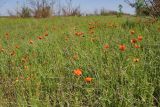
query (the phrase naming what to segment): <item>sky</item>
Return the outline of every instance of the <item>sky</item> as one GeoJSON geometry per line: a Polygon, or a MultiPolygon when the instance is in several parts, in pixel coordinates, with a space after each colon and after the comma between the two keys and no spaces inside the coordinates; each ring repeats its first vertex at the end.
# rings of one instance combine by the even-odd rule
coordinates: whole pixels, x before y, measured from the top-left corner
{"type": "MultiPolygon", "coordinates": [[[[124,13],[134,14],[135,11],[133,7],[132,9],[128,4],[123,1],[125,0],[73,0],[73,5],[76,6],[80,5],[80,8],[83,13],[93,13],[95,9],[99,10],[103,8],[105,8],[107,10],[111,10],[118,11],[118,6],[120,3],[123,7],[123,9],[122,9],[124,13]]],[[[0,15],[6,15],[8,14],[8,10],[13,11],[18,7],[19,9],[22,5],[23,7],[23,4],[27,2],[29,0],[0,0],[0,15]]],[[[65,5],[65,0],[60,0],[62,6],[65,5]]]]}

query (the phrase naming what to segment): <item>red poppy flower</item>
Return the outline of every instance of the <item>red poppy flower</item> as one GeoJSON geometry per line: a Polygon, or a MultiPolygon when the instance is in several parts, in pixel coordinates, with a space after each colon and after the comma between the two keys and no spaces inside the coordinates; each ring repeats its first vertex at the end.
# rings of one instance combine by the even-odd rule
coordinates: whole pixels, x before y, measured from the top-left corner
{"type": "Polygon", "coordinates": [[[135,48],[140,48],[140,46],[139,45],[135,45],[135,48]]]}
{"type": "Polygon", "coordinates": [[[138,37],[139,42],[140,40],[141,42],[143,38],[140,34],[138,37]]]}
{"type": "Polygon", "coordinates": [[[119,49],[122,51],[125,51],[126,50],[126,46],[124,45],[119,45],[119,49]]]}
{"type": "Polygon", "coordinates": [[[87,82],[91,82],[92,80],[92,78],[90,77],[86,77],[85,80],[87,82]]]}
{"type": "Polygon", "coordinates": [[[76,69],[75,71],[74,69],[74,74],[78,76],[82,75],[82,70],[80,69],[76,69]]]}
{"type": "Polygon", "coordinates": [[[136,43],[138,41],[135,39],[131,39],[131,43],[136,43]]]}
{"type": "Polygon", "coordinates": [[[76,32],[75,35],[77,36],[81,36],[85,33],[81,32],[76,32]]]}
{"type": "Polygon", "coordinates": [[[108,49],[109,47],[109,45],[107,43],[105,46],[104,44],[104,49],[108,49]]]}

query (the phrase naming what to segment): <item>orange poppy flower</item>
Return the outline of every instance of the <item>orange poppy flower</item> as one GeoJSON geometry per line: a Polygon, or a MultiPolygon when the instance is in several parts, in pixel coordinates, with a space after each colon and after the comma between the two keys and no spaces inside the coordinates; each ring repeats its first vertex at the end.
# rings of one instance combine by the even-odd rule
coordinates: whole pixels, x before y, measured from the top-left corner
{"type": "Polygon", "coordinates": [[[138,41],[135,39],[131,39],[131,43],[136,43],[138,41]]]}
{"type": "Polygon", "coordinates": [[[141,42],[143,38],[140,34],[138,37],[139,42],[140,40],[141,42]]]}
{"type": "Polygon", "coordinates": [[[140,48],[140,46],[139,45],[135,45],[135,48],[140,48]]]}
{"type": "Polygon", "coordinates": [[[76,32],[75,35],[78,36],[79,36],[79,32],[76,32]]]}
{"type": "Polygon", "coordinates": [[[86,77],[85,80],[87,82],[91,82],[93,78],[89,77],[86,77]]]}
{"type": "Polygon", "coordinates": [[[75,35],[77,36],[81,36],[85,33],[81,32],[76,32],[75,35]]]}
{"type": "Polygon", "coordinates": [[[126,46],[124,45],[119,45],[119,49],[122,51],[125,51],[126,50],[126,46]]]}
{"type": "Polygon", "coordinates": [[[109,45],[107,43],[105,46],[104,44],[104,49],[108,49],[109,47],[109,45]]]}
{"type": "Polygon", "coordinates": [[[82,70],[80,69],[76,69],[75,71],[74,69],[74,74],[78,76],[82,75],[82,70]]]}

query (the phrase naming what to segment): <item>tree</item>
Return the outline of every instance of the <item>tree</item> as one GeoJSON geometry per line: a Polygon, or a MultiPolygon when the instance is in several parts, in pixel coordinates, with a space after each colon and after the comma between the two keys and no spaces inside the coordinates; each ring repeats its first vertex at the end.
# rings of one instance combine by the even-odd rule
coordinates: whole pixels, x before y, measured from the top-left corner
{"type": "Polygon", "coordinates": [[[65,5],[62,9],[62,14],[65,16],[80,16],[81,14],[80,10],[80,6],[73,7],[73,0],[65,0],[66,2],[66,7],[65,5]]]}
{"type": "Polygon", "coordinates": [[[30,4],[33,12],[33,16],[39,18],[43,17],[42,18],[48,17],[52,15],[53,15],[53,9],[55,2],[54,0],[30,0],[30,4]]]}
{"type": "Polygon", "coordinates": [[[132,2],[129,0],[125,0],[126,4],[127,3],[132,7],[136,9],[136,13],[137,15],[141,15],[141,9],[144,8],[145,4],[144,5],[144,0],[136,0],[133,2],[132,2]]]}
{"type": "Polygon", "coordinates": [[[145,3],[148,8],[149,9],[150,9],[152,15],[155,16],[160,16],[160,0],[144,0],[145,3]]]}
{"type": "Polygon", "coordinates": [[[156,16],[160,16],[160,0],[134,0],[134,2],[132,2],[129,0],[125,0],[126,4],[127,3],[132,7],[136,8],[136,12],[138,16],[139,15],[142,13],[146,13],[145,12],[149,13],[149,15],[151,15],[155,17],[156,16]]]}
{"type": "Polygon", "coordinates": [[[119,11],[118,15],[119,17],[122,16],[122,12],[123,14],[122,10],[123,6],[120,4],[118,5],[119,11]]]}
{"type": "Polygon", "coordinates": [[[23,6],[25,7],[21,7],[23,8],[19,11],[21,12],[18,12],[18,16],[23,18],[30,17],[31,17],[31,9],[27,7],[23,6]]]}

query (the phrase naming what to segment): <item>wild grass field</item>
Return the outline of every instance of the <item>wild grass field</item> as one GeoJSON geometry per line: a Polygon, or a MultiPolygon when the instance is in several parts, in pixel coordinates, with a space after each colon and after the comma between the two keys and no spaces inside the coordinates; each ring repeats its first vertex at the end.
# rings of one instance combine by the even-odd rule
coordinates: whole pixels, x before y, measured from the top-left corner
{"type": "Polygon", "coordinates": [[[160,21],[156,21],[139,17],[121,17],[117,18],[116,16],[89,16],[87,17],[56,17],[44,19],[23,19],[1,18],[0,21],[0,107],[155,107],[160,106],[160,21]]]}

